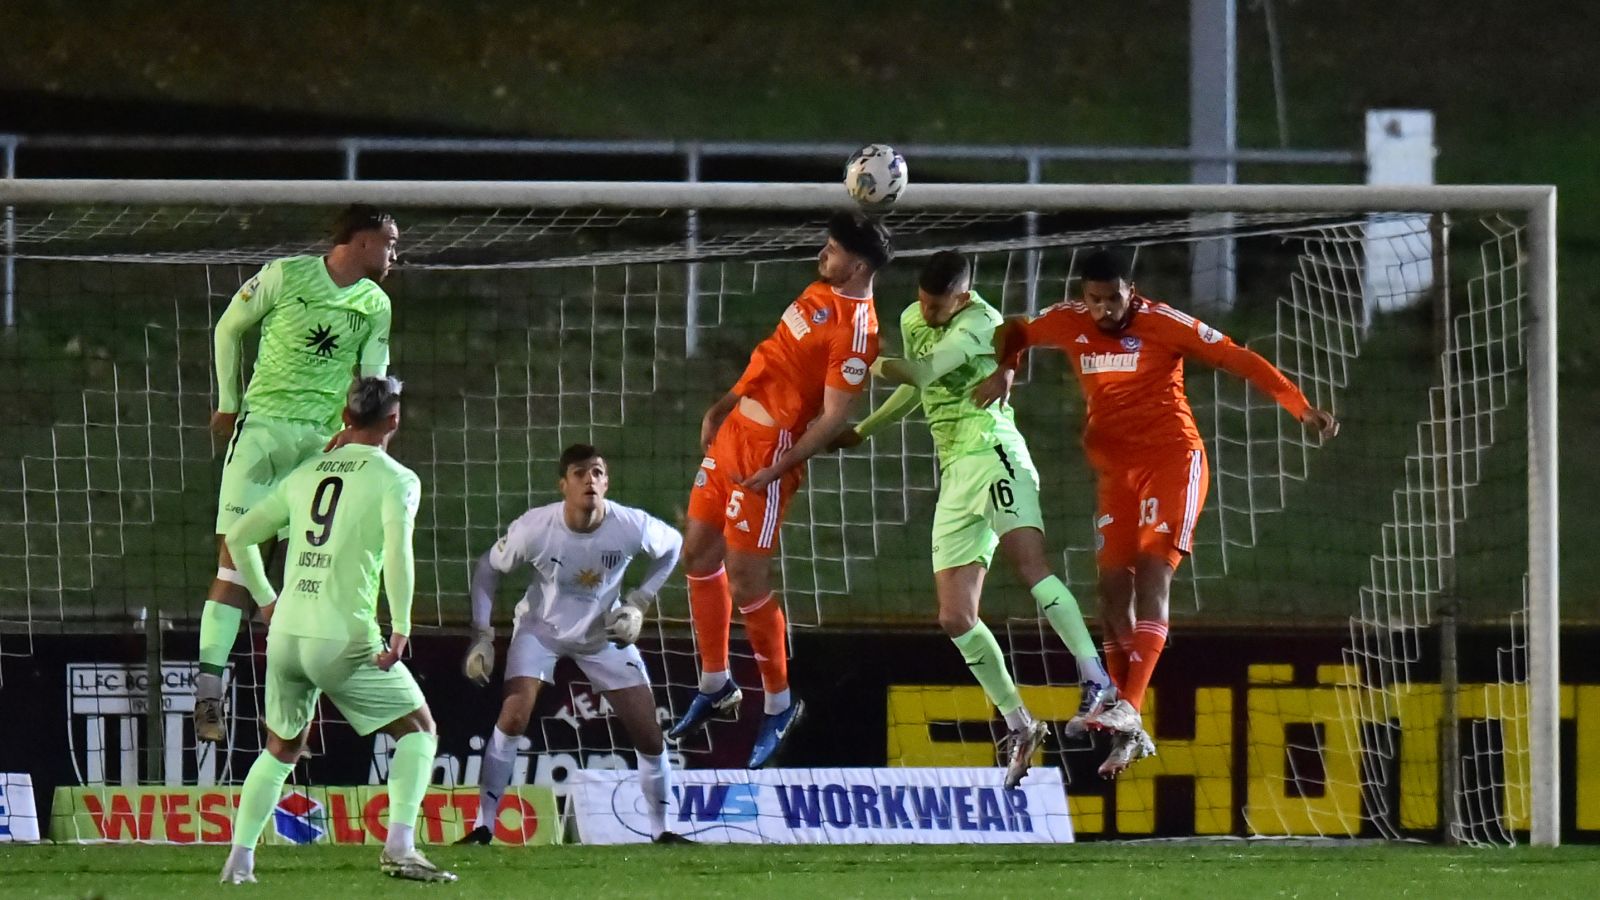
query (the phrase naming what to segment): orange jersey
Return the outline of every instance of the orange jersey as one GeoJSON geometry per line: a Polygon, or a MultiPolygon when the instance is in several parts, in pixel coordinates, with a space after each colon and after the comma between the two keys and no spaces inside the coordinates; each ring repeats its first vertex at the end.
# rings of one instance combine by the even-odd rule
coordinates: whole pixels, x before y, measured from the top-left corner
{"type": "Polygon", "coordinates": [[[1272,397],[1298,419],[1310,406],[1301,391],[1267,360],[1200,321],[1159,301],[1135,296],[1128,326],[1114,336],[1100,331],[1084,303],[1070,301],[1053,306],[1009,335],[1006,346],[1013,361],[1025,346],[1050,346],[1066,352],[1088,402],[1083,443],[1095,468],[1115,468],[1131,454],[1203,446],[1184,388],[1183,358],[1188,355],[1243,378],[1272,397]]]}
{"type": "Polygon", "coordinates": [[[745,372],[733,388],[733,393],[760,402],[781,429],[788,430],[797,438],[821,412],[825,386],[856,393],[867,385],[868,371],[879,353],[878,322],[872,297],[861,299],[847,298],[820,281],[810,284],[786,310],[774,332],[755,348],[745,372]]]}

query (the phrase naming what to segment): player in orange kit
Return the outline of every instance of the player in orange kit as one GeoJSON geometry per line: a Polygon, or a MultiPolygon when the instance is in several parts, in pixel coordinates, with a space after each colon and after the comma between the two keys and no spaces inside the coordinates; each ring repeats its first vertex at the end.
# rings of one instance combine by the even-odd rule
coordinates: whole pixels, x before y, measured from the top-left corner
{"type": "Polygon", "coordinates": [[[974,400],[985,406],[1004,397],[1021,354],[1028,347],[1046,346],[1065,351],[1088,401],[1083,446],[1097,477],[1097,561],[1105,659],[1122,699],[1089,719],[1090,726],[1114,733],[1113,745],[1099,774],[1114,778],[1136,760],[1154,753],[1154,744],[1143,730],[1140,709],[1149,680],[1167,637],[1169,589],[1173,573],[1192,547],[1193,533],[1207,493],[1209,471],[1205,450],[1184,390],[1183,358],[1188,355],[1245,379],[1268,394],[1301,423],[1324,438],[1334,437],[1339,425],[1331,413],[1312,407],[1300,390],[1265,359],[1202,322],[1166,304],[1137,295],[1121,261],[1102,250],[1087,257],[1081,273],[1083,300],[1059,303],[1032,320],[1010,319],[994,336],[1003,367],[975,390],[974,400]]]}
{"type": "Polygon", "coordinates": [[[735,709],[743,696],[728,674],[728,640],[733,605],[738,605],[762,676],[765,714],[749,760],[750,769],[765,766],[803,713],[804,703],[791,699],[787,675],[786,620],[770,584],[770,562],[784,510],[803,479],[805,461],[824,448],[845,428],[854,399],[867,387],[869,369],[878,354],[878,324],[873,299],[874,275],[892,256],[888,230],[862,213],[837,212],[828,222],[827,240],[818,257],[818,278],[786,309],[776,330],[756,348],[740,380],[704,414],[700,438],[704,456],[691,493],[682,559],[689,584],[690,605],[701,662],[699,690],[683,717],[667,732],[676,741],[702,727],[715,712],[735,709]]]}

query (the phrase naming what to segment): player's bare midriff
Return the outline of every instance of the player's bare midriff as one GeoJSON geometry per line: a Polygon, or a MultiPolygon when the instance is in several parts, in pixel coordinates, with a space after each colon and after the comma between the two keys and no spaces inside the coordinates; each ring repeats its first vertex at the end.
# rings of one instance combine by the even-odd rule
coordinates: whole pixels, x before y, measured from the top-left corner
{"type": "Polygon", "coordinates": [[[777,422],[760,402],[749,397],[741,397],[738,406],[738,410],[742,415],[758,424],[770,427],[775,427],[777,422]]]}

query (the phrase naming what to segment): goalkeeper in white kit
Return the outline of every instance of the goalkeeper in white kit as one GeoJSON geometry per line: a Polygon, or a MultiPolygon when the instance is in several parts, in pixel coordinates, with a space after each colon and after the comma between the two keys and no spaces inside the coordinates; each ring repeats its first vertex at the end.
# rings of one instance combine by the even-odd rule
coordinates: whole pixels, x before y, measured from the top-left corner
{"type": "Polygon", "coordinates": [[[653,840],[658,843],[689,843],[665,827],[672,776],[644,661],[635,645],[645,612],[678,563],[683,538],[673,527],[641,510],[605,500],[609,479],[607,463],[594,446],[579,444],[566,448],[559,461],[561,501],[533,508],[513,522],[504,536],[477,561],[471,584],[473,622],[477,637],[464,660],[464,673],[479,685],[487,685],[494,668],[492,607],[500,576],[526,565],[535,575],[517,609],[504,672],[504,701],[486,749],[481,778],[479,810],[473,828],[458,844],[490,844],[501,798],[510,781],[519,739],[526,732],[541,686],[554,683],[555,666],[563,656],[573,659],[614,711],[636,748],[640,788],[648,806],[653,840]],[[642,583],[622,597],[622,580],[632,558],[642,553],[651,559],[642,583]]]}

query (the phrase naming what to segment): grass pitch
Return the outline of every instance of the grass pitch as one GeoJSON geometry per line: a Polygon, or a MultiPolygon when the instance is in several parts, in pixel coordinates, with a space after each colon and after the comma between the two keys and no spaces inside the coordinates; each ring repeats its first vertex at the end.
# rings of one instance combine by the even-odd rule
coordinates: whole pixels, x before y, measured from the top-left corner
{"type": "Polygon", "coordinates": [[[1008,897],[1012,896],[1175,897],[1326,897],[1553,898],[1591,896],[1600,871],[1600,847],[1492,850],[1366,843],[1330,844],[1230,842],[1091,843],[1068,846],[990,847],[736,846],[663,847],[439,848],[430,857],[461,876],[454,885],[423,885],[393,881],[378,874],[376,847],[263,848],[258,855],[258,884],[225,888],[215,883],[226,853],[222,848],[150,846],[0,846],[0,895],[7,897],[163,898],[225,894],[256,898],[361,897],[421,893],[436,897],[617,896],[632,897],[1008,897]]]}

